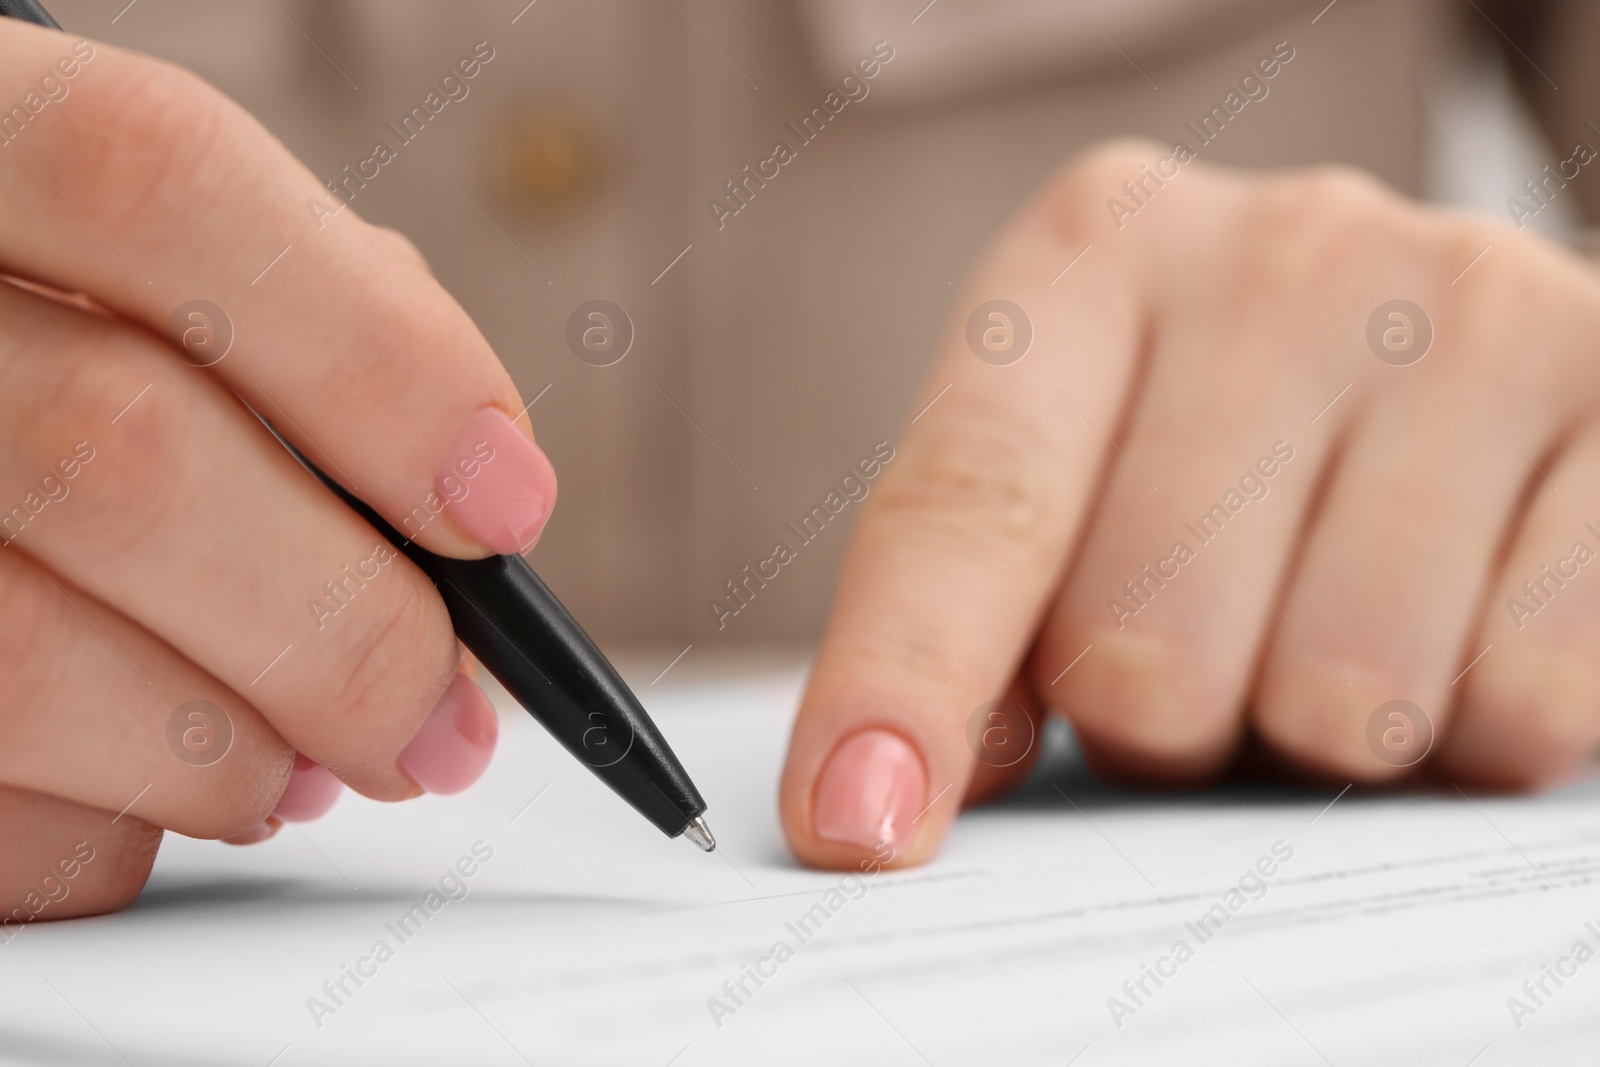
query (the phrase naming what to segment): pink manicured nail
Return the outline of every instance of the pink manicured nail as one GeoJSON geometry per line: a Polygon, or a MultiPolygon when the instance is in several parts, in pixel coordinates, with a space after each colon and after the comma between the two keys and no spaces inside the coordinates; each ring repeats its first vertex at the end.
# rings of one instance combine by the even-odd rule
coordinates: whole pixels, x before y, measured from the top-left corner
{"type": "Polygon", "coordinates": [[[398,766],[415,784],[430,794],[455,794],[464,790],[479,778],[489,763],[497,737],[497,721],[493,706],[479,687],[466,675],[458,673],[416,735],[399,756],[398,766]]]}
{"type": "Polygon", "coordinates": [[[435,487],[461,529],[485,546],[500,554],[518,554],[532,547],[548,519],[556,499],[556,478],[552,465],[537,445],[498,408],[484,407],[475,412],[459,430],[435,479],[435,487]]]}
{"type": "Polygon", "coordinates": [[[927,777],[922,761],[914,749],[899,735],[883,729],[870,729],[852,735],[836,747],[817,782],[814,807],[816,833],[822,839],[872,848],[885,842],[899,854],[909,842],[913,831],[912,823],[926,803],[927,777]]]}
{"type": "Polygon", "coordinates": [[[343,787],[339,779],[324,767],[304,755],[297,753],[289,783],[274,812],[286,822],[307,822],[318,818],[327,813],[338,799],[343,787]]]}

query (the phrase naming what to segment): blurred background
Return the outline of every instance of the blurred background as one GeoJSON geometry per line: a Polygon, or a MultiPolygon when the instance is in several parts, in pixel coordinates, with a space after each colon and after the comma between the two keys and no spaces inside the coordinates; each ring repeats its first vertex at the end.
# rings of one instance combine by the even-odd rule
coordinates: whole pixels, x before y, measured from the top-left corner
{"type": "MultiPolygon", "coordinates": [[[[196,71],[251,111],[324,181],[341,180],[385,140],[397,153],[369,182],[344,186],[358,214],[408,234],[510,367],[562,482],[559,507],[531,561],[602,643],[714,649],[816,637],[856,508],[851,505],[722,627],[709,603],[759,560],[880,440],[894,442],[911,415],[917,388],[972,262],[1018,202],[1074,151],[1122,133],[1199,144],[1188,130],[1283,41],[1295,57],[1200,155],[1211,162],[1271,166],[1341,161],[1368,169],[1408,194],[1480,208],[1511,222],[1506,201],[1582,142],[1600,147],[1599,3],[1578,0],[589,0],[51,0],[69,32],[168,58],[196,71]],[[632,332],[625,356],[614,363],[569,345],[569,319],[593,300],[609,301],[618,344],[632,332]],[[408,143],[394,129],[473,50],[492,57],[408,143]],[[892,55],[809,143],[794,130],[865,57],[892,55]],[[768,159],[781,139],[796,153],[767,184],[746,183],[742,207],[725,186],[768,159]]],[[[1585,174],[1530,223],[1578,242],[1600,192],[1585,174]]]]}

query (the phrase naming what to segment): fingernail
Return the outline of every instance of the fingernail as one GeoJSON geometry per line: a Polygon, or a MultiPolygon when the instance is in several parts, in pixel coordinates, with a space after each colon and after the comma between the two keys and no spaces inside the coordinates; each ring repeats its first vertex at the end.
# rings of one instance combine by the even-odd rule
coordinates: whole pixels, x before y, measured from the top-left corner
{"type": "Polygon", "coordinates": [[[898,734],[882,729],[869,729],[850,736],[836,747],[817,782],[814,807],[816,833],[821,839],[873,848],[883,842],[899,853],[910,843],[914,821],[926,803],[927,775],[918,753],[898,734]]]}
{"type": "Polygon", "coordinates": [[[307,822],[318,818],[327,813],[337,800],[343,788],[341,781],[324,767],[304,755],[296,753],[293,770],[287,787],[276,808],[274,813],[286,822],[307,822]]]}
{"type": "Polygon", "coordinates": [[[475,412],[461,428],[435,478],[435,486],[458,526],[481,544],[500,554],[519,554],[533,546],[548,519],[556,498],[556,478],[552,465],[539,447],[498,408],[484,407],[475,412]]]}
{"type": "Polygon", "coordinates": [[[223,843],[242,846],[258,843],[269,839],[275,835],[283,823],[279,818],[272,816],[257,826],[232,836],[222,839],[223,843]]]}
{"type": "Polygon", "coordinates": [[[496,715],[488,698],[470,678],[459,671],[414,738],[402,752],[397,762],[401,771],[427,793],[445,795],[460,793],[478,779],[489,763],[497,737],[496,715]]]}

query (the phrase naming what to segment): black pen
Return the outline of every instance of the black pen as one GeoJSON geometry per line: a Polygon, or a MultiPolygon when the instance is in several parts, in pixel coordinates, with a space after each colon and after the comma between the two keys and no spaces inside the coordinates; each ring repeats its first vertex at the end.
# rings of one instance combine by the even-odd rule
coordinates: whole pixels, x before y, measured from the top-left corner
{"type": "Polygon", "coordinates": [[[563,605],[520,555],[498,555],[472,561],[435,555],[403,536],[368,506],[320,471],[267,423],[267,427],[304,466],[416,564],[439,588],[459,639],[536,720],[619,795],[670,837],[684,835],[708,853],[716,844],[703,815],[708,806],[633,693],[563,605]]]}
{"type": "MultiPolygon", "coordinates": [[[[311,472],[429,576],[443,598],[458,638],[537,721],[613,790],[669,837],[685,836],[708,853],[716,846],[704,817],[705,802],[661,734],[628,687],[581,627],[520,555],[501,555],[465,561],[431,553],[406,538],[368,506],[318,470],[263,419],[264,426],[311,472]]],[[[56,29],[62,28],[35,0],[0,0],[0,15],[56,29]]]]}

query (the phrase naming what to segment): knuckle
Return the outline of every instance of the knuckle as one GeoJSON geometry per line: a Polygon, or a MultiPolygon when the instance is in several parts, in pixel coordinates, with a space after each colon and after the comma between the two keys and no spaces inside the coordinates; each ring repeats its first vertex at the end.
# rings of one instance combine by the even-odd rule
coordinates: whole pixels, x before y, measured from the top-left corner
{"type": "MultiPolygon", "coordinates": [[[[866,624],[849,628],[840,640],[831,635],[823,656],[837,675],[896,687],[892,691],[902,698],[908,687],[933,694],[935,699],[944,699],[950,679],[972,677],[990,666],[973,662],[970,642],[964,642],[929,612],[910,610],[877,595],[859,616],[866,624]],[[876,607],[881,607],[884,617],[877,615],[876,607]]],[[[846,590],[841,595],[854,598],[857,593],[846,590]]]]}
{"type": "Polygon", "coordinates": [[[216,172],[206,161],[215,161],[230,102],[196,75],[168,63],[143,57],[117,54],[115,71],[91,70],[74,86],[75,105],[63,111],[63,119],[40,145],[52,182],[71,189],[72,207],[46,187],[41,193],[42,202],[54,204],[62,219],[81,226],[78,209],[106,230],[122,230],[133,221],[160,234],[193,212],[193,200],[204,175],[216,172]]]}
{"type": "Polygon", "coordinates": [[[161,821],[166,827],[187,836],[211,840],[226,838],[259,827],[274,811],[288,785],[293,766],[294,750],[280,739],[248,736],[235,739],[233,752],[214,765],[203,768],[181,768],[188,776],[172,783],[184,791],[184,799],[161,821]]]}
{"type": "Polygon", "coordinates": [[[1098,741],[1168,764],[1197,760],[1207,763],[1229,745],[1236,730],[1237,693],[1203,663],[1185,657],[1173,643],[1152,635],[1111,630],[1098,626],[1053,626],[1034,663],[1034,682],[1041,693],[1054,693],[1074,725],[1098,741]],[[1067,675],[1061,669],[1087,648],[1087,652],[1067,675]]]}
{"type": "Polygon", "coordinates": [[[1079,246],[1106,223],[1108,217],[1105,205],[1108,197],[1119,194],[1123,181],[1139,177],[1141,166],[1171,153],[1155,142],[1135,136],[1102,141],[1086,149],[1063,164],[1044,185],[1042,206],[1051,231],[1061,242],[1079,246]]]}
{"type": "Polygon", "coordinates": [[[1534,694],[1503,710],[1512,728],[1522,736],[1528,749],[1555,764],[1577,759],[1589,746],[1583,742],[1592,741],[1596,732],[1593,712],[1595,687],[1591,685],[1587,687],[1590,699],[1581,704],[1549,693],[1534,694]]]}
{"type": "Polygon", "coordinates": [[[0,720],[0,753],[26,753],[33,741],[30,731],[47,719],[60,689],[61,671],[59,656],[51,653],[64,626],[69,608],[59,597],[49,594],[21,557],[13,553],[0,553],[0,618],[4,618],[11,636],[0,644],[0,677],[7,678],[0,720]]]}
{"type": "MultiPolygon", "coordinates": [[[[104,830],[79,828],[83,836],[74,840],[64,838],[62,846],[49,854],[53,860],[68,854],[80,858],[87,854],[90,858],[82,863],[69,895],[61,899],[59,907],[43,912],[40,917],[69,918],[113,912],[132,904],[140,894],[148,880],[163,836],[163,829],[132,816],[126,816],[104,830]]],[[[96,822],[105,818],[93,812],[96,822]]]]}
{"type": "Polygon", "coordinates": [[[979,549],[1019,550],[1037,546],[1063,506],[1051,457],[1055,451],[1044,435],[1000,413],[987,414],[969,411],[908,447],[905,463],[883,486],[875,507],[878,518],[904,536],[933,543],[935,547],[964,551],[979,549]]]}
{"type": "Polygon", "coordinates": [[[1307,169],[1301,179],[1309,195],[1318,200],[1334,202],[1362,207],[1392,201],[1394,196],[1385,184],[1368,171],[1355,166],[1342,164],[1326,164],[1307,169]]]}
{"type": "MultiPolygon", "coordinates": [[[[1494,773],[1507,785],[1528,786],[1559,772],[1586,757],[1600,740],[1600,670],[1580,656],[1555,650],[1522,650],[1483,673],[1469,693],[1468,716],[1476,734],[1496,736],[1494,773]]],[[[1474,769],[1481,775],[1490,770],[1481,766],[1474,769]]]]}
{"type": "Polygon", "coordinates": [[[161,828],[133,818],[125,818],[126,828],[103,848],[109,861],[102,869],[99,878],[76,890],[71,898],[73,911],[64,917],[88,915],[117,911],[132,904],[138,897],[149,879],[164,833],[161,828]]]}
{"type": "Polygon", "coordinates": [[[326,364],[321,372],[325,393],[346,399],[352,409],[365,413],[390,413],[394,418],[428,424],[437,418],[440,392],[454,393],[441,367],[458,366],[472,376],[481,376],[495,388],[507,382],[473,323],[435,282],[424,278],[420,284],[374,286],[363,289],[351,302],[351,322],[359,332],[339,348],[341,357],[326,364]],[[435,358],[414,365],[404,353],[434,352],[435,358]],[[431,388],[418,388],[419,379],[428,382],[431,388]],[[397,362],[407,371],[397,374],[397,362]]]}
{"type": "Polygon", "coordinates": [[[1370,259],[1374,251],[1386,248],[1401,216],[1401,201],[1374,177],[1353,167],[1323,165],[1281,179],[1261,183],[1250,212],[1252,231],[1279,247],[1279,255],[1297,266],[1295,274],[1328,285],[1342,281],[1328,266],[1337,264],[1346,273],[1370,259]]]}
{"type": "Polygon", "coordinates": [[[1070,189],[1076,181],[1088,181],[1098,189],[1108,182],[1119,185],[1130,169],[1136,171],[1141,163],[1146,163],[1155,155],[1166,154],[1169,150],[1154,140],[1140,137],[1117,137],[1098,142],[1088,147],[1068,162],[1061,170],[1062,185],[1070,189]]]}
{"type": "Polygon", "coordinates": [[[1269,192],[1274,202],[1290,217],[1329,229],[1348,224],[1351,220],[1364,218],[1397,202],[1396,196],[1379,180],[1367,172],[1355,167],[1335,164],[1318,166],[1299,171],[1281,180],[1270,183],[1269,192]]]}
{"type": "MultiPolygon", "coordinates": [[[[1552,446],[1573,426],[1591,421],[1600,389],[1600,364],[1593,358],[1593,339],[1600,330],[1600,288],[1592,265],[1538,236],[1511,232],[1481,222],[1446,220],[1439,240],[1442,282],[1438,287],[1439,334],[1449,345],[1462,388],[1476,396],[1494,393],[1497,409],[1524,423],[1521,431],[1552,446]],[[1516,373],[1507,372],[1510,353],[1515,353],[1516,373]]],[[[1432,372],[1442,376],[1443,364],[1432,372]]]]}
{"type": "MultiPolygon", "coordinates": [[[[1533,239],[1510,237],[1483,225],[1444,223],[1437,241],[1442,269],[1459,271],[1490,246],[1494,263],[1483,262],[1449,288],[1450,312],[1468,332],[1464,336],[1476,338],[1507,337],[1512,329],[1524,330],[1530,309],[1553,304],[1553,287],[1564,279],[1552,270],[1542,248],[1533,239]]],[[[1467,346],[1469,351],[1500,362],[1504,353],[1488,351],[1498,347],[1491,343],[1467,346]]]]}
{"type": "MultiPolygon", "coordinates": [[[[1440,212],[1430,216],[1431,246],[1436,252],[1442,269],[1452,271],[1447,280],[1456,279],[1455,291],[1459,294],[1475,292],[1480,281],[1488,272],[1471,271],[1464,275],[1457,274],[1488,248],[1502,244],[1508,256],[1519,262],[1526,256],[1528,243],[1521,240],[1506,242],[1505,235],[1499,228],[1474,217],[1452,215],[1440,212]]],[[[1512,272],[1507,279],[1496,278],[1496,285],[1483,288],[1490,290],[1498,289],[1501,281],[1515,281],[1521,272],[1512,272]]]]}
{"type": "MultiPolygon", "coordinates": [[[[202,459],[203,453],[192,449],[196,408],[192,389],[148,360],[126,358],[129,353],[117,353],[121,358],[90,358],[81,360],[63,387],[40,439],[85,461],[77,485],[94,499],[94,506],[73,511],[79,537],[133,545],[186,517],[180,513],[187,498],[190,507],[199,507],[199,499],[177,492],[176,485],[202,459]]],[[[53,454],[46,462],[53,464],[62,457],[53,454]]]]}
{"type": "MultiPolygon", "coordinates": [[[[396,751],[409,740],[455,672],[459,655],[442,601],[422,574],[397,558],[386,565],[397,573],[377,580],[384,582],[381,594],[366,602],[367,610],[355,612],[354,626],[339,628],[346,636],[337,653],[331,690],[324,705],[333,721],[361,736],[389,740],[396,751]]],[[[336,762],[327,766],[337,774],[341,771],[336,762]]]]}
{"type": "Polygon", "coordinates": [[[1254,707],[1254,720],[1258,731],[1273,749],[1317,772],[1343,775],[1364,782],[1382,782],[1404,774],[1408,765],[1397,765],[1381,759],[1368,742],[1367,728],[1374,711],[1397,693],[1413,692],[1418,688],[1400,672],[1386,668],[1367,668],[1345,661],[1340,670],[1355,681],[1345,683],[1322,663],[1313,663],[1301,653],[1286,654],[1283,650],[1283,631],[1279,629],[1254,707]]]}
{"type": "MultiPolygon", "coordinates": [[[[267,820],[290,783],[290,774],[294,767],[294,750],[282,742],[276,742],[277,753],[255,752],[250,766],[241,775],[236,768],[221,774],[210,774],[197,784],[197,794],[186,810],[187,824],[170,826],[187,836],[217,840],[253,829],[267,820]]],[[[226,759],[217,766],[227,766],[226,759]]]]}

